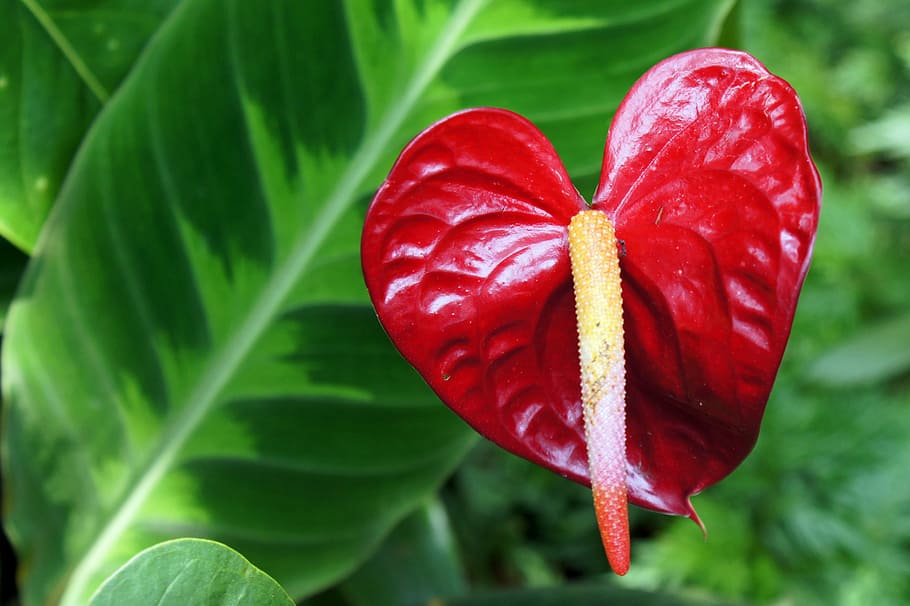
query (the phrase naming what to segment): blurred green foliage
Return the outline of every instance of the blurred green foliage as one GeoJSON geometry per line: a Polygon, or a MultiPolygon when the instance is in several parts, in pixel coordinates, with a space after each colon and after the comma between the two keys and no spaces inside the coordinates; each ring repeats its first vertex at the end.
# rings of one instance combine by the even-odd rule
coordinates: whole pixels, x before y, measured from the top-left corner
{"type": "Polygon", "coordinates": [[[446,489],[445,495],[470,577],[480,585],[554,585],[580,577],[604,575],[605,581],[636,588],[693,591],[752,604],[910,604],[910,482],[906,481],[910,459],[910,194],[910,4],[903,0],[741,0],[721,40],[751,52],[795,87],[805,104],[814,154],[821,170],[825,189],[822,215],[813,264],[803,292],[793,332],[756,449],[740,469],[693,501],[710,531],[706,543],[694,523],[635,510],[632,572],[622,580],[607,578],[586,491],[482,443],[446,489]]]}

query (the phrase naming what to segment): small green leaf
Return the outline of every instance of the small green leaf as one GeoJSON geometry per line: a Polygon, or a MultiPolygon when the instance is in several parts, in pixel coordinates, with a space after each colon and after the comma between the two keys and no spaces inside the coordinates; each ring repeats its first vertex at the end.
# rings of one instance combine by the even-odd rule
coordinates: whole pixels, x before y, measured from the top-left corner
{"type": "Polygon", "coordinates": [[[910,158],[910,103],[892,109],[879,119],[854,128],[849,134],[850,149],[856,154],[869,154],[876,153],[897,158],[910,158]]]}
{"type": "Polygon", "coordinates": [[[198,539],[177,539],[160,543],[137,554],[105,581],[89,602],[89,606],[236,606],[243,605],[266,606],[293,606],[294,602],[276,581],[253,565],[237,552],[220,543],[198,539]]]}
{"type": "Polygon", "coordinates": [[[817,360],[808,373],[809,379],[831,386],[845,386],[878,382],[893,378],[910,370],[910,315],[903,315],[871,327],[864,327],[860,334],[844,342],[817,360]]]}

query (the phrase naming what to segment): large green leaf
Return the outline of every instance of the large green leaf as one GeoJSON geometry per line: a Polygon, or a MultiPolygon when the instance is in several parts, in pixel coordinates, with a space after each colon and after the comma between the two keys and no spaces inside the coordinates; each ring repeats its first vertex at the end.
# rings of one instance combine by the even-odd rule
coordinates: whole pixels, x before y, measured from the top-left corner
{"type": "Polygon", "coordinates": [[[31,251],[76,149],[91,121],[116,88],[149,37],[178,0],[96,0],[79,5],[69,0],[4,0],[0,5],[0,108],[0,235],[26,251],[31,251]]]}
{"type": "Polygon", "coordinates": [[[293,606],[293,602],[284,590],[270,577],[257,568],[235,551],[217,542],[198,539],[177,539],[153,546],[136,555],[105,582],[89,602],[89,606],[238,606],[247,604],[257,606],[293,606]]]}
{"type": "Polygon", "coordinates": [[[630,83],[657,59],[703,42],[728,9],[728,1],[668,0],[643,4],[530,0],[271,2],[185,0],[169,16],[90,132],[72,166],[9,316],[3,358],[4,396],[3,456],[8,531],[21,557],[24,603],[78,604],[133,553],[164,539],[189,534],[224,540],[248,556],[299,598],[338,579],[364,559],[393,524],[437,486],[471,443],[472,434],[437,401],[389,346],[369,307],[359,274],[358,245],[363,205],[406,141],[430,121],[466,105],[496,104],[525,113],[550,133],[576,177],[596,174],[608,118],[630,83]]]}

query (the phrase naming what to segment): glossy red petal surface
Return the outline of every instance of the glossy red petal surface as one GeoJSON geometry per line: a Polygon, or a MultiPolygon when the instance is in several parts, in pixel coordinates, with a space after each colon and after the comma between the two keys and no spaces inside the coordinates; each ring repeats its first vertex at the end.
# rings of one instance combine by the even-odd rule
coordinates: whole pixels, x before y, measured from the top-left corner
{"type": "Polygon", "coordinates": [[[439,397],[483,435],[512,452],[584,482],[588,476],[580,394],[577,341],[567,242],[567,224],[584,205],[550,143],[531,123],[514,113],[496,109],[477,109],[456,114],[428,128],[405,149],[375,197],[366,218],[362,243],[362,261],[367,287],[382,324],[401,353],[420,372],[439,397]]]}
{"type": "MultiPolygon", "coordinates": [[[[818,215],[819,182],[806,148],[804,120],[794,91],[746,54],[710,49],[674,56],[656,66],[635,85],[613,120],[595,205],[613,218],[627,254],[621,259],[626,320],[629,486],[631,501],[656,510],[692,516],[687,497],[727,475],[750,452],[788,335],[798,293],[807,268],[818,215]]],[[[588,481],[579,392],[577,341],[566,238],[568,220],[584,206],[550,144],[530,122],[505,110],[479,109],[456,114],[428,128],[405,149],[367,212],[362,245],[364,276],[378,315],[394,343],[444,401],[481,433],[506,449],[581,482],[588,481]]]]}
{"type": "Polygon", "coordinates": [[[627,244],[622,263],[629,381],[627,446],[632,483],[644,487],[635,499],[647,503],[661,499],[663,509],[679,513],[689,506],[681,500],[728,475],[754,447],[764,409],[788,338],[799,292],[808,267],[819,214],[820,182],[808,152],[804,117],[795,92],[748,54],[708,48],[675,56],[653,67],[632,89],[615,116],[608,139],[601,180],[593,205],[614,218],[617,236],[627,244]]]}

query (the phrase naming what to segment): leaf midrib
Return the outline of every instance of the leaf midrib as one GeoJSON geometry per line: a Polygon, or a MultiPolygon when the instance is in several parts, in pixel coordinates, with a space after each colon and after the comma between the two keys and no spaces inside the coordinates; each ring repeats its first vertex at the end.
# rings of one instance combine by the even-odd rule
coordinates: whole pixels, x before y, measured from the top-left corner
{"type": "MultiPolygon", "coordinates": [[[[441,36],[414,72],[408,86],[397,102],[391,102],[376,131],[364,139],[309,231],[302,232],[294,244],[288,257],[269,280],[244,321],[203,371],[198,382],[183,406],[175,406],[181,413],[171,426],[173,430],[162,437],[160,449],[156,450],[119,505],[111,514],[107,523],[74,569],[60,604],[64,606],[78,604],[92,576],[100,566],[108,553],[129,525],[149,494],[169,469],[180,449],[215,404],[222,389],[274,319],[316,252],[340,217],[357,198],[357,193],[363,181],[370,173],[418,100],[445,63],[457,50],[461,35],[488,0],[461,0],[454,9],[441,36]]],[[[43,11],[31,0],[21,0],[33,10],[43,11]]]]}

